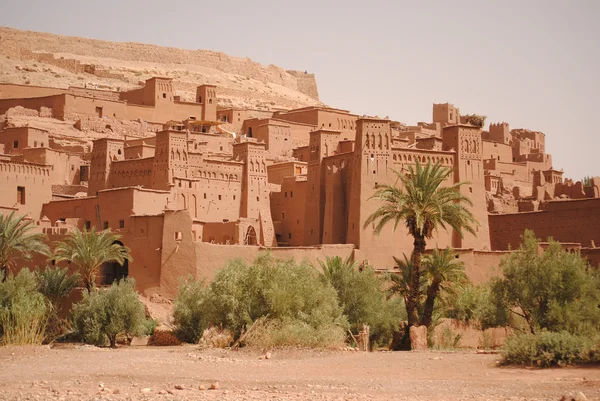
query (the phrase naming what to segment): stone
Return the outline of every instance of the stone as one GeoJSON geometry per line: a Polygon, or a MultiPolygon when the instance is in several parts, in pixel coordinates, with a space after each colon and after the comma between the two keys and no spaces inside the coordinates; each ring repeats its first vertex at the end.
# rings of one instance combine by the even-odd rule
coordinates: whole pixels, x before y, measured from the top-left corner
{"type": "Polygon", "coordinates": [[[218,381],[213,383],[210,386],[210,390],[218,390],[220,388],[220,384],[218,381]]]}
{"type": "Polygon", "coordinates": [[[139,391],[142,393],[150,393],[152,391],[151,388],[143,388],[139,391]]]}
{"type": "Polygon", "coordinates": [[[120,394],[120,390],[119,389],[115,389],[111,392],[114,394],[120,394]]]}
{"type": "Polygon", "coordinates": [[[587,397],[581,392],[577,392],[573,398],[574,401],[587,401],[587,397]]]}
{"type": "Polygon", "coordinates": [[[133,337],[133,338],[130,344],[132,346],[147,346],[150,337],[148,336],[142,336],[138,337],[133,337]]]}
{"type": "Polygon", "coordinates": [[[267,352],[265,355],[265,359],[271,359],[272,355],[271,352],[267,352]]]}
{"type": "Polygon", "coordinates": [[[419,326],[411,326],[410,331],[411,351],[427,350],[427,327],[423,325],[419,326]]]}
{"type": "Polygon", "coordinates": [[[205,390],[207,389],[205,385],[199,385],[198,389],[201,390],[205,390]]]}
{"type": "Polygon", "coordinates": [[[181,384],[178,384],[174,386],[175,389],[180,390],[184,390],[185,388],[185,386],[181,384]]]}

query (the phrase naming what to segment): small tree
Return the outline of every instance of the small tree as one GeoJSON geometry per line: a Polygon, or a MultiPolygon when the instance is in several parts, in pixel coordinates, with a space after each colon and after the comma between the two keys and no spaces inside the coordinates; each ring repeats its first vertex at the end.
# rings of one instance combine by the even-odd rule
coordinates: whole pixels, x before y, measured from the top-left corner
{"type": "Polygon", "coordinates": [[[550,239],[548,248],[543,252],[539,251],[539,242],[532,231],[527,230],[522,237],[523,241],[519,248],[501,261],[503,277],[494,280],[492,291],[497,303],[502,305],[512,313],[521,317],[525,320],[531,334],[543,329],[554,331],[566,330],[575,334],[599,332],[600,328],[600,280],[598,272],[589,270],[585,260],[577,253],[565,252],[559,243],[550,239]]]}
{"type": "Polygon", "coordinates": [[[473,125],[473,126],[482,128],[484,127],[487,116],[475,114],[472,114],[463,116],[462,117],[466,123],[473,125]]]}
{"type": "Polygon", "coordinates": [[[22,269],[16,277],[11,273],[7,279],[0,282],[0,343],[7,345],[41,344],[44,338],[48,312],[48,305],[43,295],[37,291],[37,282],[34,274],[27,269],[22,269]]]}
{"type": "Polygon", "coordinates": [[[131,279],[124,279],[115,283],[106,290],[101,289],[91,292],[86,291],[82,301],[74,306],[72,314],[72,321],[78,335],[84,342],[97,345],[104,345],[108,342],[111,347],[115,347],[118,334],[130,336],[145,334],[147,324],[145,316],[145,310],[135,289],[135,281],[131,279]]]}
{"type": "Polygon", "coordinates": [[[53,267],[47,267],[43,270],[39,269],[36,270],[36,276],[38,284],[38,289],[50,302],[54,310],[58,312],[60,307],[60,302],[65,298],[69,296],[72,291],[81,281],[80,275],[77,273],[70,275],[67,268],[53,267]]]}
{"type": "Polygon", "coordinates": [[[319,261],[323,274],[323,278],[334,287],[337,292],[339,302],[352,330],[357,331],[361,330],[364,323],[370,327],[371,342],[386,342],[391,341],[393,331],[397,330],[401,321],[406,317],[401,310],[393,310],[393,300],[388,300],[384,290],[385,282],[377,276],[374,270],[368,266],[359,269],[355,262],[349,257],[343,260],[340,256],[326,258],[325,262],[319,261]]]}
{"type": "Polygon", "coordinates": [[[35,253],[47,255],[49,251],[48,247],[45,243],[46,237],[43,233],[33,233],[35,226],[32,220],[25,220],[25,216],[16,216],[14,210],[9,216],[0,214],[0,269],[3,273],[4,280],[8,277],[8,270],[14,267],[18,259],[30,260],[35,253]]]}
{"type": "Polygon", "coordinates": [[[66,240],[57,244],[53,257],[56,262],[65,261],[69,261],[73,263],[78,267],[84,284],[89,292],[94,286],[97,273],[101,266],[105,263],[116,262],[122,266],[126,260],[132,261],[129,248],[119,243],[120,236],[107,230],[98,232],[93,227],[91,231],[75,229],[66,240]]]}
{"type": "Polygon", "coordinates": [[[204,330],[209,327],[208,316],[208,311],[210,307],[207,303],[207,289],[204,281],[196,281],[189,279],[182,283],[174,303],[174,310],[173,314],[175,327],[177,328],[176,333],[181,340],[190,343],[197,343],[202,336],[204,330]]]}
{"type": "Polygon", "coordinates": [[[432,254],[424,256],[425,278],[427,285],[426,296],[421,324],[430,327],[436,299],[442,294],[454,294],[456,288],[468,283],[468,279],[464,271],[464,264],[456,258],[452,249],[448,248],[441,250],[435,249],[432,254]]]}

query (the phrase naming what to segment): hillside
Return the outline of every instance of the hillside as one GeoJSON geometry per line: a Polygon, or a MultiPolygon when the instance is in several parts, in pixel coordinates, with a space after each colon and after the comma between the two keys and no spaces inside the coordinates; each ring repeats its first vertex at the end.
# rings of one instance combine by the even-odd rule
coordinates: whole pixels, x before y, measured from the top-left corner
{"type": "Polygon", "coordinates": [[[219,86],[219,107],[241,107],[265,109],[293,108],[320,104],[314,75],[303,72],[286,70],[274,65],[265,66],[246,58],[235,57],[219,52],[204,50],[189,50],[134,43],[123,43],[18,30],[0,26],[0,82],[57,87],[79,86],[90,85],[113,90],[132,89],[139,86],[144,80],[153,76],[173,77],[177,93],[185,100],[194,100],[195,87],[201,84],[213,84],[219,86]]]}

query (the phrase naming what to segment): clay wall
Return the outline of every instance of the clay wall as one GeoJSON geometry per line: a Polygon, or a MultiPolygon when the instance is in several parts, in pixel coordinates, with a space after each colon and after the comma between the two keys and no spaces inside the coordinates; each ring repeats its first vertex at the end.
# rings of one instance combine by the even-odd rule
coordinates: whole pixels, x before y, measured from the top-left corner
{"type": "Polygon", "coordinates": [[[307,163],[295,161],[287,162],[273,164],[267,167],[268,175],[268,182],[281,185],[285,177],[303,175],[307,174],[307,163]]]}
{"type": "Polygon", "coordinates": [[[124,147],[124,155],[125,159],[136,159],[154,157],[155,153],[155,146],[151,145],[143,144],[129,146],[124,147]]]}
{"type": "Polygon", "coordinates": [[[237,221],[232,222],[210,223],[204,223],[203,228],[202,241],[214,244],[227,245],[240,244],[240,239],[238,237],[237,221]]]}
{"type": "Polygon", "coordinates": [[[147,157],[147,158],[124,160],[116,161],[112,162],[110,170],[108,188],[115,188],[135,186],[142,186],[147,188],[151,188],[152,182],[153,157],[147,157]]]}
{"type": "Polygon", "coordinates": [[[295,158],[299,161],[304,162],[308,162],[310,158],[310,150],[309,146],[303,146],[292,150],[292,156],[295,158]]]}
{"type": "Polygon", "coordinates": [[[0,99],[0,114],[5,114],[9,109],[20,106],[26,109],[36,110],[38,112],[42,112],[44,108],[51,109],[53,118],[63,119],[66,99],[67,95],[61,94],[63,95],[57,95],[42,97],[19,99],[0,99]]]}
{"type": "Polygon", "coordinates": [[[23,150],[22,161],[29,163],[39,164],[51,166],[51,180],[53,184],[57,184],[76,185],[80,184],[80,168],[82,164],[81,157],[77,154],[59,151],[47,148],[29,148],[23,150]]]}
{"type": "Polygon", "coordinates": [[[0,133],[0,143],[4,144],[4,152],[7,154],[17,154],[22,153],[24,148],[42,148],[50,145],[47,131],[30,127],[10,127],[1,132],[0,133]]]}
{"type": "Polygon", "coordinates": [[[14,84],[4,83],[0,83],[0,99],[16,99],[35,98],[52,96],[66,93],[67,89],[35,86],[14,84]]]}
{"type": "Polygon", "coordinates": [[[600,222],[600,199],[590,199],[555,201],[549,201],[542,211],[511,214],[489,215],[491,243],[493,250],[506,250],[509,246],[513,249],[517,248],[520,243],[520,237],[526,229],[532,229],[538,238],[546,240],[549,236],[561,242],[576,242],[581,243],[583,247],[590,247],[593,242],[600,245],[600,233],[598,229],[600,222]]]}
{"type": "MultiPolygon", "coordinates": [[[[190,132],[188,138],[194,142],[193,147],[194,150],[198,150],[198,146],[202,143],[206,144],[206,150],[212,153],[220,154],[219,153],[229,154],[229,155],[233,153],[233,140],[230,136],[221,134],[213,133],[208,133],[190,132]]],[[[192,146],[190,146],[190,151],[192,150],[192,146]]]]}
{"type": "Polygon", "coordinates": [[[297,83],[297,90],[300,92],[305,94],[315,100],[319,100],[318,90],[314,74],[309,74],[306,72],[290,70],[285,71],[292,76],[296,77],[297,83]]]}
{"type": "Polygon", "coordinates": [[[212,161],[208,160],[203,168],[195,172],[195,177],[188,179],[175,177],[172,188],[174,207],[188,210],[193,219],[205,222],[221,222],[225,220],[233,221],[240,218],[240,205],[242,197],[242,166],[238,163],[232,162],[212,161]]]}
{"type": "Polygon", "coordinates": [[[305,232],[304,234],[307,208],[307,182],[306,177],[290,175],[282,178],[280,191],[270,192],[270,198],[271,212],[278,246],[300,246],[304,245],[305,232]]]}
{"type": "Polygon", "coordinates": [[[513,161],[512,147],[508,144],[491,141],[487,141],[483,140],[482,143],[482,156],[484,160],[489,159],[493,159],[502,163],[512,163],[513,161]]]}
{"type": "Polygon", "coordinates": [[[0,182],[2,182],[2,189],[0,192],[0,207],[4,208],[17,210],[19,214],[29,214],[34,219],[39,218],[43,203],[51,201],[52,187],[51,169],[49,166],[11,161],[0,161],[0,182]]]}

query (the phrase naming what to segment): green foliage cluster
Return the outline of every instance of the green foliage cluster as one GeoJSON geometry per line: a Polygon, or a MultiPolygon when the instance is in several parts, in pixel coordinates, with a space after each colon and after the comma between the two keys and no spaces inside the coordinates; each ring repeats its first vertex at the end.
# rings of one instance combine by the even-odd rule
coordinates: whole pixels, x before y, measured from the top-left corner
{"type": "Polygon", "coordinates": [[[548,248],[543,252],[539,252],[539,242],[532,231],[525,231],[521,245],[517,251],[510,254],[501,263],[503,277],[493,280],[492,285],[493,304],[525,320],[530,332],[534,333],[540,330],[557,331],[565,330],[574,334],[591,334],[600,332],[600,276],[597,271],[589,268],[585,260],[577,253],[565,252],[559,243],[550,239],[548,248]]]}
{"type": "Polygon", "coordinates": [[[86,291],[81,302],[75,305],[72,312],[72,324],[79,339],[87,343],[97,345],[104,345],[109,344],[113,348],[116,344],[117,336],[121,335],[132,336],[145,334],[149,325],[145,316],[145,310],[135,290],[135,283],[133,279],[125,279],[115,283],[106,290],[101,289],[90,292],[86,291]]]}
{"type": "Polygon", "coordinates": [[[44,296],[38,291],[38,284],[35,274],[27,269],[22,269],[16,277],[11,273],[6,280],[0,280],[0,340],[3,345],[41,344],[44,339],[48,313],[48,303],[44,296]]]}
{"type": "MultiPolygon", "coordinates": [[[[201,282],[189,281],[183,284],[175,303],[174,320],[179,335],[186,341],[197,342],[204,329],[212,325],[229,329],[237,340],[246,330],[250,332],[254,323],[260,319],[270,321],[270,328],[278,328],[282,338],[295,333],[300,336],[294,340],[299,344],[311,345],[313,337],[328,338],[335,342],[344,337],[344,327],[348,326],[337,300],[337,293],[331,285],[321,278],[320,274],[310,265],[303,263],[298,264],[292,260],[281,260],[273,258],[269,253],[260,254],[250,265],[240,260],[233,261],[217,273],[210,285],[205,288],[201,282]],[[338,332],[339,336],[320,336],[320,332],[338,332]]],[[[320,346],[334,345],[322,340],[320,346]]],[[[261,342],[255,333],[254,338],[255,343],[261,342]]],[[[271,336],[266,342],[274,341],[271,336]]]]}
{"type": "Polygon", "coordinates": [[[482,128],[484,127],[487,116],[475,114],[472,114],[468,115],[461,116],[466,122],[467,123],[473,125],[473,126],[482,128]]]}
{"type": "Polygon", "coordinates": [[[372,267],[366,266],[359,269],[355,262],[349,258],[344,261],[340,256],[326,258],[326,262],[320,261],[324,279],[335,288],[339,302],[348,321],[350,330],[354,332],[361,330],[364,323],[370,327],[371,342],[375,345],[388,345],[392,342],[393,333],[399,329],[399,324],[407,318],[403,298],[393,293],[389,298],[386,293],[386,282],[378,277],[372,267]]]}
{"type": "Polygon", "coordinates": [[[541,331],[534,334],[530,333],[522,334],[517,336],[509,337],[506,341],[503,352],[504,359],[504,363],[544,367],[548,367],[557,365],[562,366],[569,364],[584,363],[595,363],[600,362],[600,336],[593,337],[577,335],[565,331],[557,332],[541,331]]]}
{"type": "Polygon", "coordinates": [[[501,327],[508,326],[511,318],[508,310],[502,305],[498,305],[496,299],[492,297],[492,290],[490,285],[480,285],[476,286],[468,284],[462,287],[451,297],[447,301],[448,306],[444,311],[444,317],[455,319],[467,323],[473,323],[483,330],[493,327],[501,327]]]}

